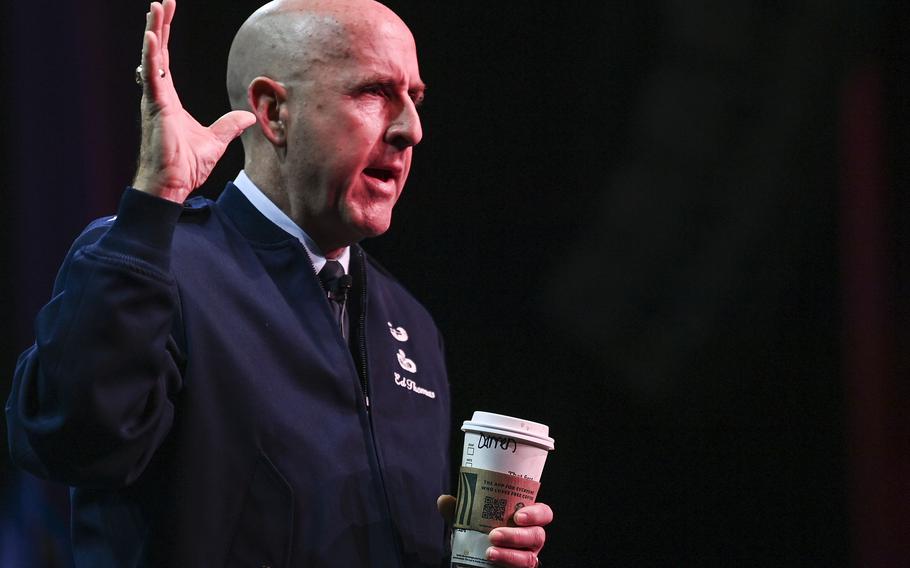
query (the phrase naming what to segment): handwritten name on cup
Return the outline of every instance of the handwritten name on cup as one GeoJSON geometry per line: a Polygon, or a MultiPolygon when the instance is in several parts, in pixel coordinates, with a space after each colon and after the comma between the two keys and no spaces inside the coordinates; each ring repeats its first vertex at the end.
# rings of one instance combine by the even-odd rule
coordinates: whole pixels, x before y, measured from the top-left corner
{"type": "Polygon", "coordinates": [[[507,452],[510,447],[512,451],[511,453],[515,453],[518,445],[515,439],[507,437],[494,436],[481,433],[479,436],[479,440],[477,446],[479,449],[488,448],[499,449],[507,452]]]}

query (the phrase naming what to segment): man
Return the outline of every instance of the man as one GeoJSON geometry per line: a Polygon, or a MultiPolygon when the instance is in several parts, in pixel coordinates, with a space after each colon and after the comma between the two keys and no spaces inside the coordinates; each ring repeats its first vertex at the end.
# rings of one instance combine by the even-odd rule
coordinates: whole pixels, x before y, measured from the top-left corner
{"type": "MultiPolygon", "coordinates": [[[[117,216],[92,223],[77,240],[59,272],[53,298],[37,317],[37,342],[21,356],[7,409],[13,459],[34,473],[72,486],[74,556],[78,566],[437,566],[445,562],[445,526],[436,511],[452,508],[448,479],[449,398],[440,335],[423,307],[355,244],[385,231],[409,171],[412,149],[423,137],[417,107],[423,95],[413,38],[404,23],[385,7],[370,0],[275,0],[254,13],[236,35],[229,58],[228,88],[234,109],[206,129],[181,108],[168,66],[168,36],[176,2],[167,0],[150,6],[138,79],[143,85],[143,133],[137,175],[124,195],[117,216]],[[186,197],[204,181],[230,141],[244,130],[245,169],[216,202],[186,197]]],[[[552,513],[544,503],[525,507],[513,526],[492,532],[489,558],[504,566],[535,566],[552,513]]]]}

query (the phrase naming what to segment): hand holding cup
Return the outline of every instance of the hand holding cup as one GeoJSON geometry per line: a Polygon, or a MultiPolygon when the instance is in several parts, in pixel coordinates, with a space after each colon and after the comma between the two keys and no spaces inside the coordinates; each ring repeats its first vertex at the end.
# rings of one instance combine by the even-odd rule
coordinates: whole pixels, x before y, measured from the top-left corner
{"type": "MultiPolygon", "coordinates": [[[[514,515],[512,520],[516,527],[505,527],[494,529],[488,534],[492,546],[486,550],[486,558],[498,566],[521,568],[538,565],[537,557],[540,553],[546,541],[546,533],[543,527],[549,524],[554,518],[552,509],[544,503],[537,503],[525,507],[514,515]]],[[[441,495],[437,501],[437,508],[444,519],[451,524],[454,518],[457,497],[450,495],[441,495]]]]}
{"type": "Polygon", "coordinates": [[[537,556],[546,541],[545,526],[553,520],[553,512],[547,505],[535,502],[540,478],[548,452],[555,448],[547,426],[517,418],[484,412],[475,412],[471,420],[464,423],[465,439],[459,478],[457,501],[453,503],[450,496],[441,496],[436,505],[444,515],[451,514],[453,523],[452,566],[461,567],[513,566],[518,567],[536,567],[539,563],[537,556]]]}

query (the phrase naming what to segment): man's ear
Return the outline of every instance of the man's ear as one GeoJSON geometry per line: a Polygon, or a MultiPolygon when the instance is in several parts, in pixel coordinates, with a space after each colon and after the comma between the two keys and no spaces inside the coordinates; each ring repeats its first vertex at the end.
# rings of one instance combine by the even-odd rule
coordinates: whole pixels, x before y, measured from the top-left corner
{"type": "Polygon", "coordinates": [[[252,80],[247,90],[249,107],[256,116],[259,127],[265,137],[274,145],[284,147],[287,141],[287,134],[283,115],[286,111],[285,106],[287,99],[287,89],[283,84],[268,77],[260,76],[252,80]]]}

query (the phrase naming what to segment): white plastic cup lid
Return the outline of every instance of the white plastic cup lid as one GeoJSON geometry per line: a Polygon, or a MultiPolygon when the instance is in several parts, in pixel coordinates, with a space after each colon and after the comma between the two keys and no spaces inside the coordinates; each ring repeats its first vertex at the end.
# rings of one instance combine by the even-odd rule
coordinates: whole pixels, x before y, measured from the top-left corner
{"type": "Polygon", "coordinates": [[[519,418],[481,411],[475,411],[471,420],[463,422],[462,431],[469,431],[489,433],[515,438],[527,443],[541,447],[550,451],[554,449],[554,439],[548,436],[549,426],[519,418]]]}

